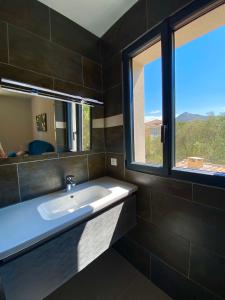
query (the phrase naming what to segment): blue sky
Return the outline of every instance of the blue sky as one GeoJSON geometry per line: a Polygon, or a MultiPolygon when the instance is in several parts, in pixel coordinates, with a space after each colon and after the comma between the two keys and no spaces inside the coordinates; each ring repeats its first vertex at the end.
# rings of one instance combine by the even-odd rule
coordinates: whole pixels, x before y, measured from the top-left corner
{"type": "MultiPolygon", "coordinates": [[[[176,89],[175,93],[176,101],[176,115],[186,112],[201,114],[206,114],[213,111],[216,114],[225,113],[225,25],[215,30],[176,49],[175,54],[175,75],[176,89]]],[[[145,92],[145,119],[150,120],[156,118],[160,118],[162,114],[161,69],[161,58],[145,66],[145,92]]]]}

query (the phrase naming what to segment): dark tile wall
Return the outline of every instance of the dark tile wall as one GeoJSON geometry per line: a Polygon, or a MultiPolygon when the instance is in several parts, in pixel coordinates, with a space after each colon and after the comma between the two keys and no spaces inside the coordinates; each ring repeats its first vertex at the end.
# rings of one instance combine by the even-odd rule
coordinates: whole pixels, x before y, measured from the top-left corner
{"type": "Polygon", "coordinates": [[[43,159],[41,160],[37,158],[33,161],[23,162],[19,162],[8,165],[0,165],[0,208],[36,197],[62,189],[66,186],[64,182],[66,175],[74,175],[77,183],[81,183],[93,179],[100,177],[105,175],[105,153],[73,154],[70,157],[68,152],[67,156],[58,155],[55,157],[43,159]]]}
{"type": "MultiPolygon", "coordinates": [[[[124,161],[125,160],[123,126],[119,125],[105,128],[106,158],[106,170],[109,175],[129,181],[138,185],[139,190],[137,194],[137,226],[116,244],[116,249],[124,256],[138,269],[173,298],[179,300],[190,300],[225,299],[225,245],[224,241],[225,229],[225,189],[221,189],[178,180],[174,180],[127,170],[124,161]],[[117,158],[118,167],[111,166],[110,162],[111,158],[117,158]]],[[[103,71],[103,93],[105,104],[105,117],[109,118],[123,113],[121,54],[121,50],[149,29],[177,10],[187,4],[189,0],[160,1],[156,0],[140,0],[102,37],[103,71]]]]}
{"type": "MultiPolygon", "coordinates": [[[[123,125],[113,125],[106,128],[96,128],[92,130],[93,146],[91,154],[63,154],[47,157],[44,161],[37,157],[30,161],[5,165],[0,163],[0,203],[1,207],[63,188],[63,177],[71,172],[81,182],[101,176],[105,174],[105,167],[108,175],[129,181],[138,185],[137,202],[138,225],[127,236],[117,243],[116,248],[145,275],[172,297],[179,300],[206,299],[225,299],[224,265],[225,249],[224,237],[225,231],[225,204],[224,200],[225,190],[191,183],[164,178],[126,170],[125,163],[123,125]],[[111,158],[117,158],[118,166],[111,166],[111,158]]],[[[155,0],[140,0],[102,37],[100,50],[99,39],[79,26],[35,0],[1,0],[0,5],[0,76],[58,90],[102,99],[102,90],[105,103],[105,118],[110,118],[123,112],[122,87],[121,50],[153,26],[190,1],[188,0],[159,1],[155,0]],[[101,51],[103,59],[101,67],[101,51]]],[[[94,118],[103,118],[104,109],[95,109],[93,113],[94,118]]]]}
{"type": "MultiPolygon", "coordinates": [[[[93,34],[36,0],[0,0],[0,77],[11,79],[65,92],[102,100],[102,73],[100,40],[93,34]]],[[[69,174],[73,174],[78,182],[96,178],[105,174],[105,159],[104,128],[92,128],[92,135],[93,147],[89,153],[63,153],[46,156],[43,161],[43,156],[29,157],[24,161],[13,159],[0,162],[0,207],[2,207],[64,188],[64,177],[69,174]]],[[[65,151],[65,133],[63,129],[57,129],[57,143],[61,151],[65,151]]],[[[92,109],[93,118],[104,118],[104,109],[96,107],[92,109]]],[[[56,121],[63,121],[62,109],[56,109],[56,121]]]]}

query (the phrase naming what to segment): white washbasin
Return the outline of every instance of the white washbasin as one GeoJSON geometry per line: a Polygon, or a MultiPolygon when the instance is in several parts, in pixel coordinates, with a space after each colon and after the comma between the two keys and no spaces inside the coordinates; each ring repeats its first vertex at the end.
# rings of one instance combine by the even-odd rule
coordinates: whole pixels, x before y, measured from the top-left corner
{"type": "Polygon", "coordinates": [[[53,220],[74,212],[82,208],[91,209],[91,203],[95,201],[105,197],[110,194],[110,190],[98,185],[94,185],[96,186],[91,186],[81,190],[76,190],[71,193],[59,193],[59,196],[52,200],[44,202],[37,207],[37,209],[41,216],[45,220],[53,220]]]}

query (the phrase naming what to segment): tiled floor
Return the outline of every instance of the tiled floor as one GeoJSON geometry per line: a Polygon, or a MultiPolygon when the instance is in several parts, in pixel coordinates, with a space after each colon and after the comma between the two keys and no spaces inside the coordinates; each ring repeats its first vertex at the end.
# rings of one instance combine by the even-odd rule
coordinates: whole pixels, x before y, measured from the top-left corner
{"type": "Polygon", "coordinates": [[[160,290],[141,274],[121,256],[114,250],[110,249],[68,282],[44,300],[169,300],[171,299],[160,290]]]}

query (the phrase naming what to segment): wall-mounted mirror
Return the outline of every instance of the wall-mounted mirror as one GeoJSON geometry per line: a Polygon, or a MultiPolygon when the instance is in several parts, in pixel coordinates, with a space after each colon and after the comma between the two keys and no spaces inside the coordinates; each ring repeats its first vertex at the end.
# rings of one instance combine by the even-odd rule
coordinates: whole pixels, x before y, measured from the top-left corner
{"type": "Polygon", "coordinates": [[[73,151],[89,151],[91,147],[92,105],[91,99],[84,99],[77,97],[77,101],[74,99],[70,102],[70,95],[62,93],[52,92],[44,89],[40,89],[41,93],[37,92],[37,87],[33,87],[29,90],[16,88],[12,88],[3,84],[0,89],[0,159],[16,157],[25,157],[35,155],[47,155],[54,153],[73,151]]]}

